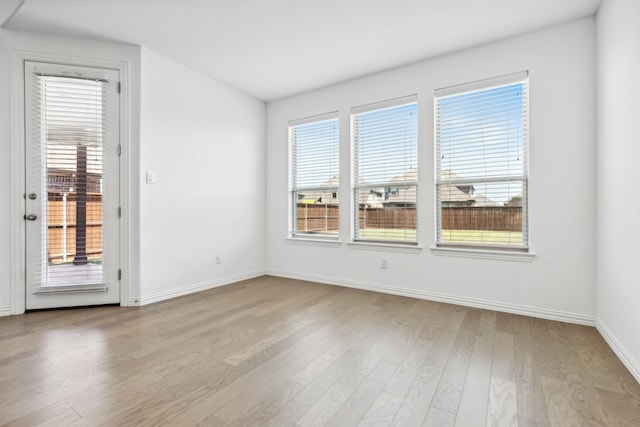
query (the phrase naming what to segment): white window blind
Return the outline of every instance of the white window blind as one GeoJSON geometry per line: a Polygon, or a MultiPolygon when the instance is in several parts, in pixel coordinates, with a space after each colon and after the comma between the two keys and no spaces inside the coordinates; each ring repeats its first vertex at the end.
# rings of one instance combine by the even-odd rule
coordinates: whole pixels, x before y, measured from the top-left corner
{"type": "Polygon", "coordinates": [[[289,122],[289,139],[290,153],[289,157],[290,185],[290,233],[293,237],[300,236],[323,238],[337,238],[339,230],[339,120],[335,112],[289,122]]]}
{"type": "Polygon", "coordinates": [[[486,247],[528,249],[528,198],[527,191],[528,169],[528,72],[524,72],[435,91],[435,138],[437,245],[465,245],[486,247]]]}
{"type": "Polygon", "coordinates": [[[35,119],[32,124],[36,128],[29,134],[34,136],[32,156],[28,160],[37,181],[41,183],[40,199],[42,204],[41,216],[41,257],[29,261],[38,272],[33,277],[40,277],[39,287],[79,286],[92,287],[105,284],[104,269],[106,262],[104,243],[103,213],[105,208],[103,200],[105,170],[104,161],[106,130],[106,76],[98,76],[51,74],[45,66],[35,66],[33,72],[29,73],[32,100],[30,101],[35,119]]]}
{"type": "Polygon", "coordinates": [[[417,244],[417,188],[418,184],[417,151],[417,96],[410,96],[352,109],[352,141],[353,149],[352,164],[353,216],[353,237],[355,241],[378,241],[417,244]]]}

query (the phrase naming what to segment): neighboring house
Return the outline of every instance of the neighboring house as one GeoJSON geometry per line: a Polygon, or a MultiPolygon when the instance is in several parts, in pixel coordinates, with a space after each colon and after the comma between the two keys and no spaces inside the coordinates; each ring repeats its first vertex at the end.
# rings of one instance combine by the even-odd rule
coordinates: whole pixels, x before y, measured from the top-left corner
{"type": "Polygon", "coordinates": [[[475,195],[474,198],[475,202],[473,206],[479,207],[483,207],[500,206],[499,203],[492,200],[483,195],[475,195]]]}
{"type": "MultiPolygon", "coordinates": [[[[369,188],[369,190],[363,189],[359,191],[358,203],[360,208],[374,209],[378,209],[383,208],[384,196],[384,187],[377,187],[375,188],[369,188]]],[[[361,178],[359,182],[360,185],[365,187],[369,185],[365,180],[361,178]]]]}
{"type": "MultiPolygon", "coordinates": [[[[415,207],[417,198],[417,186],[404,187],[403,184],[407,182],[415,182],[417,178],[417,169],[413,168],[404,175],[400,175],[393,178],[383,187],[372,189],[368,192],[360,191],[359,206],[370,208],[415,207]]],[[[441,188],[441,199],[443,207],[469,206],[479,207],[490,206],[499,206],[498,203],[480,194],[475,194],[475,187],[470,184],[461,185],[443,184],[441,188]]],[[[339,177],[334,177],[320,185],[324,187],[335,188],[330,190],[315,190],[298,194],[298,203],[307,204],[317,204],[338,205],[338,196],[336,188],[339,184],[339,177]]],[[[456,174],[448,170],[443,172],[443,180],[451,180],[457,178],[456,174]]],[[[515,196],[507,203],[517,203],[518,196],[521,204],[522,194],[515,196]]],[[[362,180],[360,184],[367,185],[362,180]]],[[[507,206],[517,206],[514,204],[510,204],[507,206]]]]}
{"type": "Polygon", "coordinates": [[[384,196],[383,192],[376,189],[371,189],[368,193],[364,192],[360,193],[359,207],[365,207],[371,209],[379,209],[384,207],[383,202],[384,204],[384,196]]]}
{"type": "MultiPolygon", "coordinates": [[[[382,196],[385,200],[381,203],[386,207],[415,207],[417,196],[417,190],[416,186],[404,187],[402,185],[407,182],[415,182],[417,178],[417,169],[412,169],[404,175],[398,176],[391,179],[388,184],[384,187],[382,196]]],[[[474,185],[468,184],[458,185],[452,184],[443,184],[440,188],[440,196],[443,207],[470,206],[478,207],[491,206],[499,206],[497,203],[481,194],[476,194],[474,185]]],[[[444,170],[442,178],[442,181],[453,180],[459,177],[456,174],[448,170],[444,170]]]]}
{"type": "MultiPolygon", "coordinates": [[[[440,186],[440,200],[442,204],[442,207],[464,207],[466,206],[473,207],[498,206],[499,204],[481,194],[475,194],[475,187],[470,184],[458,185],[445,183],[440,186]]],[[[458,178],[456,174],[449,170],[443,170],[441,180],[444,181],[454,180],[458,178]]]]}
{"type": "Polygon", "coordinates": [[[412,168],[405,174],[392,178],[384,189],[384,207],[415,207],[417,198],[417,187],[413,185],[409,187],[401,186],[408,182],[417,182],[417,168],[412,168]]]}
{"type": "Polygon", "coordinates": [[[522,202],[523,200],[522,193],[518,193],[512,197],[504,203],[504,206],[509,207],[522,207],[522,202]]]}
{"type": "MultiPolygon", "coordinates": [[[[314,204],[337,205],[339,204],[337,189],[339,182],[339,177],[334,177],[321,184],[321,187],[333,188],[334,189],[320,190],[316,190],[298,193],[298,203],[305,204],[314,204]]],[[[369,208],[382,208],[384,199],[384,188],[372,189],[369,192],[361,191],[359,199],[359,206],[369,208]]],[[[361,180],[361,184],[366,185],[365,181],[361,180]]]]}
{"type": "Polygon", "coordinates": [[[298,192],[298,203],[307,204],[317,204],[338,205],[338,195],[339,177],[334,177],[321,184],[321,187],[327,187],[327,190],[314,190],[302,193],[303,192],[298,192]]]}

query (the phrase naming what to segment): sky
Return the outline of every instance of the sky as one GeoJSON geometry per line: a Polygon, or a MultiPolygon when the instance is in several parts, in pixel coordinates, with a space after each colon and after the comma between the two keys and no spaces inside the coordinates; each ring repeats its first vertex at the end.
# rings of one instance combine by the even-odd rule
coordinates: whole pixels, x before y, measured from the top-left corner
{"type": "Polygon", "coordinates": [[[396,176],[403,176],[412,169],[417,167],[417,152],[418,146],[417,125],[418,109],[417,102],[368,112],[359,114],[355,122],[356,129],[355,150],[359,160],[358,177],[370,184],[378,184],[383,185],[396,176]]]}
{"type": "MultiPolygon", "coordinates": [[[[356,121],[357,133],[356,151],[360,160],[359,177],[368,183],[375,184],[385,184],[394,177],[404,175],[413,168],[417,168],[417,103],[403,105],[359,114],[356,121]]],[[[338,118],[300,125],[294,127],[296,146],[296,164],[298,180],[297,187],[321,185],[339,174],[339,125],[338,118]]]]}
{"type": "Polygon", "coordinates": [[[295,166],[297,173],[296,188],[313,187],[318,186],[339,175],[339,123],[338,118],[298,125],[293,128],[295,144],[296,158],[295,166]]]}
{"type": "Polygon", "coordinates": [[[523,107],[523,82],[483,90],[459,94],[440,98],[438,115],[440,144],[439,160],[441,171],[451,171],[461,178],[479,179],[475,186],[476,194],[480,193],[493,200],[502,203],[523,190],[520,182],[510,183],[505,181],[489,184],[480,183],[486,178],[516,176],[522,176],[526,165],[523,153],[523,146],[526,130],[523,126],[525,115],[523,107]]]}
{"type": "MultiPolygon", "coordinates": [[[[439,108],[436,113],[439,121],[440,150],[438,162],[442,171],[449,170],[461,178],[478,179],[474,184],[476,195],[481,194],[498,203],[503,203],[522,191],[522,183],[504,181],[492,183],[481,183],[486,178],[516,176],[522,176],[526,165],[523,153],[526,130],[523,125],[525,119],[523,82],[482,90],[458,94],[439,98],[439,108]]],[[[354,121],[354,150],[359,162],[358,177],[369,184],[382,186],[395,177],[404,175],[413,168],[417,168],[418,134],[417,128],[418,112],[417,102],[358,114],[354,121]]],[[[294,128],[297,154],[296,166],[298,179],[297,187],[312,187],[321,185],[339,174],[339,120],[335,118],[322,121],[299,125],[294,128]]]]}

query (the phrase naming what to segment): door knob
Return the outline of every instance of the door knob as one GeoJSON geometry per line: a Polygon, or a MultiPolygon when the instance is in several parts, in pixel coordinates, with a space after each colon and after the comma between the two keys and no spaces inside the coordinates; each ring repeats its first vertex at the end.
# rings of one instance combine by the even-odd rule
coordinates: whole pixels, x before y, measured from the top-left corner
{"type": "Polygon", "coordinates": [[[37,215],[35,214],[29,214],[24,216],[25,220],[34,221],[37,219],[37,215]]]}

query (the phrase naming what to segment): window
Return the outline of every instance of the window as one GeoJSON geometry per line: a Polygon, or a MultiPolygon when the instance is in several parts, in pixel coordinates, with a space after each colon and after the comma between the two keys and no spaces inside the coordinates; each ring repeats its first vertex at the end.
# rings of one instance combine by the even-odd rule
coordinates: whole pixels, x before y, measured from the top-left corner
{"type": "Polygon", "coordinates": [[[507,248],[526,250],[528,246],[527,180],[528,110],[527,72],[443,89],[435,91],[435,137],[437,244],[442,246],[449,245],[507,248]]]}
{"type": "Polygon", "coordinates": [[[339,230],[339,201],[338,197],[339,179],[339,124],[336,112],[293,121],[289,123],[289,135],[290,157],[289,161],[290,203],[290,233],[292,237],[301,236],[321,238],[337,238],[339,230]]]}
{"type": "Polygon", "coordinates": [[[411,96],[352,109],[353,177],[352,181],[353,199],[353,241],[375,241],[417,244],[417,186],[418,180],[417,157],[417,96],[411,96]]]}

